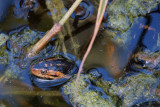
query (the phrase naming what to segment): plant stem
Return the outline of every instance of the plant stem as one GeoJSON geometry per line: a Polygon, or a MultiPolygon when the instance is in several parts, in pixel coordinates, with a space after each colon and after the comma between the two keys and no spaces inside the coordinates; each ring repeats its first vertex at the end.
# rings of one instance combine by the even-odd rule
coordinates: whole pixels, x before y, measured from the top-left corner
{"type": "Polygon", "coordinates": [[[48,31],[46,35],[37,42],[33,47],[31,51],[28,55],[28,57],[32,57],[37,54],[37,53],[43,49],[43,48],[52,38],[53,37],[59,32],[61,31],[62,27],[59,23],[57,23],[51,28],[52,29],[48,31]]]}
{"type": "Polygon", "coordinates": [[[28,57],[32,57],[37,54],[40,50],[42,50],[47,43],[58,33],[62,30],[62,27],[64,24],[66,22],[73,12],[78,6],[81,2],[83,0],[76,0],[71,7],[59,22],[60,23],[57,23],[54,25],[53,26],[44,37],[35,44],[32,49],[30,53],[29,51],[28,57]]]}
{"type": "MultiPolygon", "coordinates": [[[[108,0],[100,0],[99,7],[98,11],[97,16],[96,22],[93,35],[89,45],[85,54],[82,60],[82,62],[79,69],[76,80],[75,87],[75,93],[74,94],[76,99],[77,95],[77,88],[78,82],[80,75],[81,71],[82,73],[82,68],[84,64],[86,59],[92,48],[94,42],[97,34],[99,30],[100,25],[102,21],[103,17],[106,7],[106,6],[108,2],[108,0]]],[[[76,105],[77,101],[75,99],[75,103],[74,106],[76,107],[76,105]]]]}
{"type": "Polygon", "coordinates": [[[78,6],[81,2],[83,0],[76,0],[74,3],[67,12],[64,16],[59,22],[62,26],[63,26],[65,22],[66,22],[73,12],[78,6]]]}

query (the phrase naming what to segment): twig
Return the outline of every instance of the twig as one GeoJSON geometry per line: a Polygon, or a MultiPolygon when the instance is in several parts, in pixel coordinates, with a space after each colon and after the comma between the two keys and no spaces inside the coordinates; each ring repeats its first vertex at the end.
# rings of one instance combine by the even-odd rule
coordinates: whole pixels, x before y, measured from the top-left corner
{"type": "MultiPolygon", "coordinates": [[[[108,3],[108,0],[100,0],[98,12],[95,26],[93,35],[89,45],[85,54],[82,60],[82,62],[79,69],[76,80],[75,87],[75,93],[74,94],[76,99],[77,96],[77,88],[78,82],[80,75],[81,71],[82,73],[82,68],[86,59],[92,48],[94,41],[99,30],[100,25],[103,18],[103,17],[107,3],[108,3]],[[104,6],[103,7],[103,8],[100,7],[104,6]]],[[[74,106],[76,106],[76,101],[75,99],[75,103],[74,106]]]]}
{"type": "Polygon", "coordinates": [[[62,27],[59,23],[56,23],[47,34],[36,43],[29,54],[27,55],[30,57],[34,56],[36,54],[49,42],[52,38],[53,37],[59,32],[61,31],[62,27]]]}
{"type": "Polygon", "coordinates": [[[28,55],[28,57],[31,57],[38,53],[53,37],[62,30],[62,27],[64,24],[66,22],[73,12],[78,6],[81,2],[83,0],[76,0],[69,10],[67,12],[59,22],[60,23],[57,23],[54,25],[53,26],[45,36],[35,44],[31,51],[28,55]]]}
{"type": "Polygon", "coordinates": [[[78,6],[81,2],[83,0],[76,0],[74,3],[64,16],[60,21],[59,20],[60,25],[64,25],[64,24],[71,15],[73,12],[78,6]]]}

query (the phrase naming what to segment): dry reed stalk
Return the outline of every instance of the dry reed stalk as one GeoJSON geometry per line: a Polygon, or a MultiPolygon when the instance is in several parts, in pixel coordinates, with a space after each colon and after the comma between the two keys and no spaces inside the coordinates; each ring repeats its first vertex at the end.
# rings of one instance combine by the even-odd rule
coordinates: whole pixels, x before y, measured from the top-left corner
{"type": "Polygon", "coordinates": [[[96,22],[92,38],[85,54],[83,58],[79,69],[78,72],[75,85],[75,93],[74,91],[75,98],[75,102],[74,107],[76,107],[76,103],[77,103],[76,99],[77,95],[77,88],[78,82],[80,75],[81,71],[82,73],[82,68],[87,57],[91,50],[97,34],[99,30],[100,25],[102,21],[106,7],[108,3],[108,0],[100,0],[98,11],[96,22]]]}
{"type": "Polygon", "coordinates": [[[78,6],[81,2],[83,0],[76,0],[67,12],[59,22],[60,23],[57,23],[54,25],[53,26],[46,35],[35,44],[32,49],[30,53],[29,51],[28,57],[31,57],[38,53],[54,36],[62,30],[62,27],[64,24],[66,22],[73,12],[78,6]]]}

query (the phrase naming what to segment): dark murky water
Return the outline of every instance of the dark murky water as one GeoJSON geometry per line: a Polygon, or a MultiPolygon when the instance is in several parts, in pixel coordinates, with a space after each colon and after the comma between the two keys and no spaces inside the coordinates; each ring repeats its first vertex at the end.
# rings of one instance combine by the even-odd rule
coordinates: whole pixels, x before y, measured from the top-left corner
{"type": "MultiPolygon", "coordinates": [[[[57,41],[60,40],[55,37],[37,56],[29,59],[26,58],[28,51],[52,26],[54,22],[53,21],[50,13],[45,4],[45,1],[38,0],[33,6],[33,9],[28,9],[23,7],[23,0],[8,0],[4,1],[0,0],[0,33],[6,34],[8,38],[6,42],[0,45],[0,62],[0,106],[5,107],[16,106],[31,106],[38,106],[64,107],[68,105],[63,98],[59,90],[61,86],[53,87],[49,89],[42,89],[33,84],[30,74],[30,67],[41,60],[52,57],[55,53],[59,51],[57,47],[57,41]]],[[[144,17],[141,16],[133,18],[133,22],[127,30],[121,33],[114,31],[112,33],[112,29],[105,28],[105,24],[101,27],[91,52],[88,57],[85,64],[84,71],[88,71],[89,69],[96,68],[98,69],[105,81],[114,81],[113,77],[118,78],[125,74],[124,71],[128,73],[134,69],[131,65],[136,62],[131,60],[133,53],[137,54],[142,47],[152,52],[160,51],[160,10],[158,6],[151,12],[144,17]],[[112,36],[116,33],[116,36],[112,36]],[[111,76],[108,76],[108,72],[111,76]]],[[[71,18],[70,21],[70,25],[78,24],[70,27],[72,38],[69,34],[70,32],[63,33],[65,37],[63,42],[66,48],[67,52],[81,59],[86,49],[86,46],[94,28],[95,21],[98,3],[97,1],[91,1],[94,7],[94,11],[92,15],[88,18],[81,20],[77,21],[71,18]]],[[[153,75],[156,70],[153,72],[141,67],[140,70],[134,70],[148,75],[153,75]]],[[[61,48],[60,51],[64,53],[64,48],[61,48]]],[[[154,75],[155,77],[159,78],[158,74],[154,75]]],[[[158,64],[158,68],[157,72],[159,72],[159,62],[158,64]]],[[[148,57],[145,61],[151,60],[148,57]]]]}

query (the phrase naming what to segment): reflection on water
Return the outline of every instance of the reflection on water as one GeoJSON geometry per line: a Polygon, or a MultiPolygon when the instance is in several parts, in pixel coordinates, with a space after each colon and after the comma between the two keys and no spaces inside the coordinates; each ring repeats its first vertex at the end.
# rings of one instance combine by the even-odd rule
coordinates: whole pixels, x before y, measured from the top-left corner
{"type": "MultiPolygon", "coordinates": [[[[27,54],[35,43],[41,38],[42,38],[46,31],[50,29],[53,24],[59,20],[64,13],[60,10],[64,8],[62,4],[60,8],[58,8],[61,2],[55,1],[54,7],[46,8],[50,5],[45,3],[44,1],[38,0],[32,8],[28,9],[24,8],[24,0],[7,0],[4,2],[0,1],[0,23],[0,34],[7,34],[7,39],[1,42],[0,47],[0,106],[16,106],[52,106],[57,107],[62,106],[64,107],[69,105],[64,100],[59,90],[61,86],[53,87],[49,90],[44,90],[39,88],[32,83],[32,79],[30,76],[30,66],[44,59],[52,57],[57,52],[66,52],[74,55],[77,59],[82,57],[90,39],[94,27],[94,23],[97,9],[97,1],[89,1],[95,6],[93,15],[83,20],[79,20],[76,28],[71,25],[76,21],[72,17],[63,28],[63,32],[59,34],[54,38],[51,41],[38,55],[30,59],[26,58],[27,54]],[[50,13],[48,9],[53,9],[54,10],[50,13]]],[[[123,27],[123,21],[118,23],[120,27],[123,31],[121,32],[111,30],[117,30],[117,26],[114,27],[115,22],[110,23],[109,27],[105,25],[102,26],[91,51],[84,65],[84,71],[95,71],[91,73],[91,77],[82,76],[87,80],[82,82],[85,87],[80,88],[86,88],[85,94],[89,96],[84,97],[92,96],[93,98],[106,104],[115,105],[117,106],[124,105],[130,106],[138,103],[142,103],[139,105],[144,105],[150,103],[146,101],[151,101],[159,103],[159,100],[155,98],[138,102],[135,98],[142,98],[139,94],[144,94],[145,98],[152,97],[159,97],[159,78],[160,74],[159,72],[160,66],[159,68],[160,32],[159,28],[160,24],[160,14],[158,8],[155,8],[151,13],[144,17],[137,11],[140,16],[138,17],[128,15],[129,13],[133,13],[135,11],[128,12],[127,17],[125,17],[119,14],[115,17],[113,19],[119,16],[123,19],[130,20],[127,18],[131,17],[129,25],[123,27]],[[87,88],[86,81],[87,81],[91,84],[91,92],[87,88]],[[98,92],[103,93],[103,100],[99,94],[95,93],[98,92]],[[119,104],[113,103],[115,98],[119,104]],[[147,96],[148,92],[155,95],[147,96]],[[94,98],[94,94],[98,96],[98,99],[94,98]],[[99,77],[92,77],[94,75],[99,75],[99,77]],[[147,87],[148,90],[142,91],[147,87]],[[120,80],[119,77],[123,77],[120,80]]],[[[65,90],[70,89],[70,91],[75,88],[71,87],[65,90]]],[[[111,14],[109,20],[115,15],[111,14]]],[[[146,13],[142,7],[141,11],[146,13]]],[[[109,13],[113,11],[112,7],[109,13]]],[[[1,35],[1,39],[5,35],[1,35]]],[[[70,94],[71,92],[66,93],[70,94]]]]}

